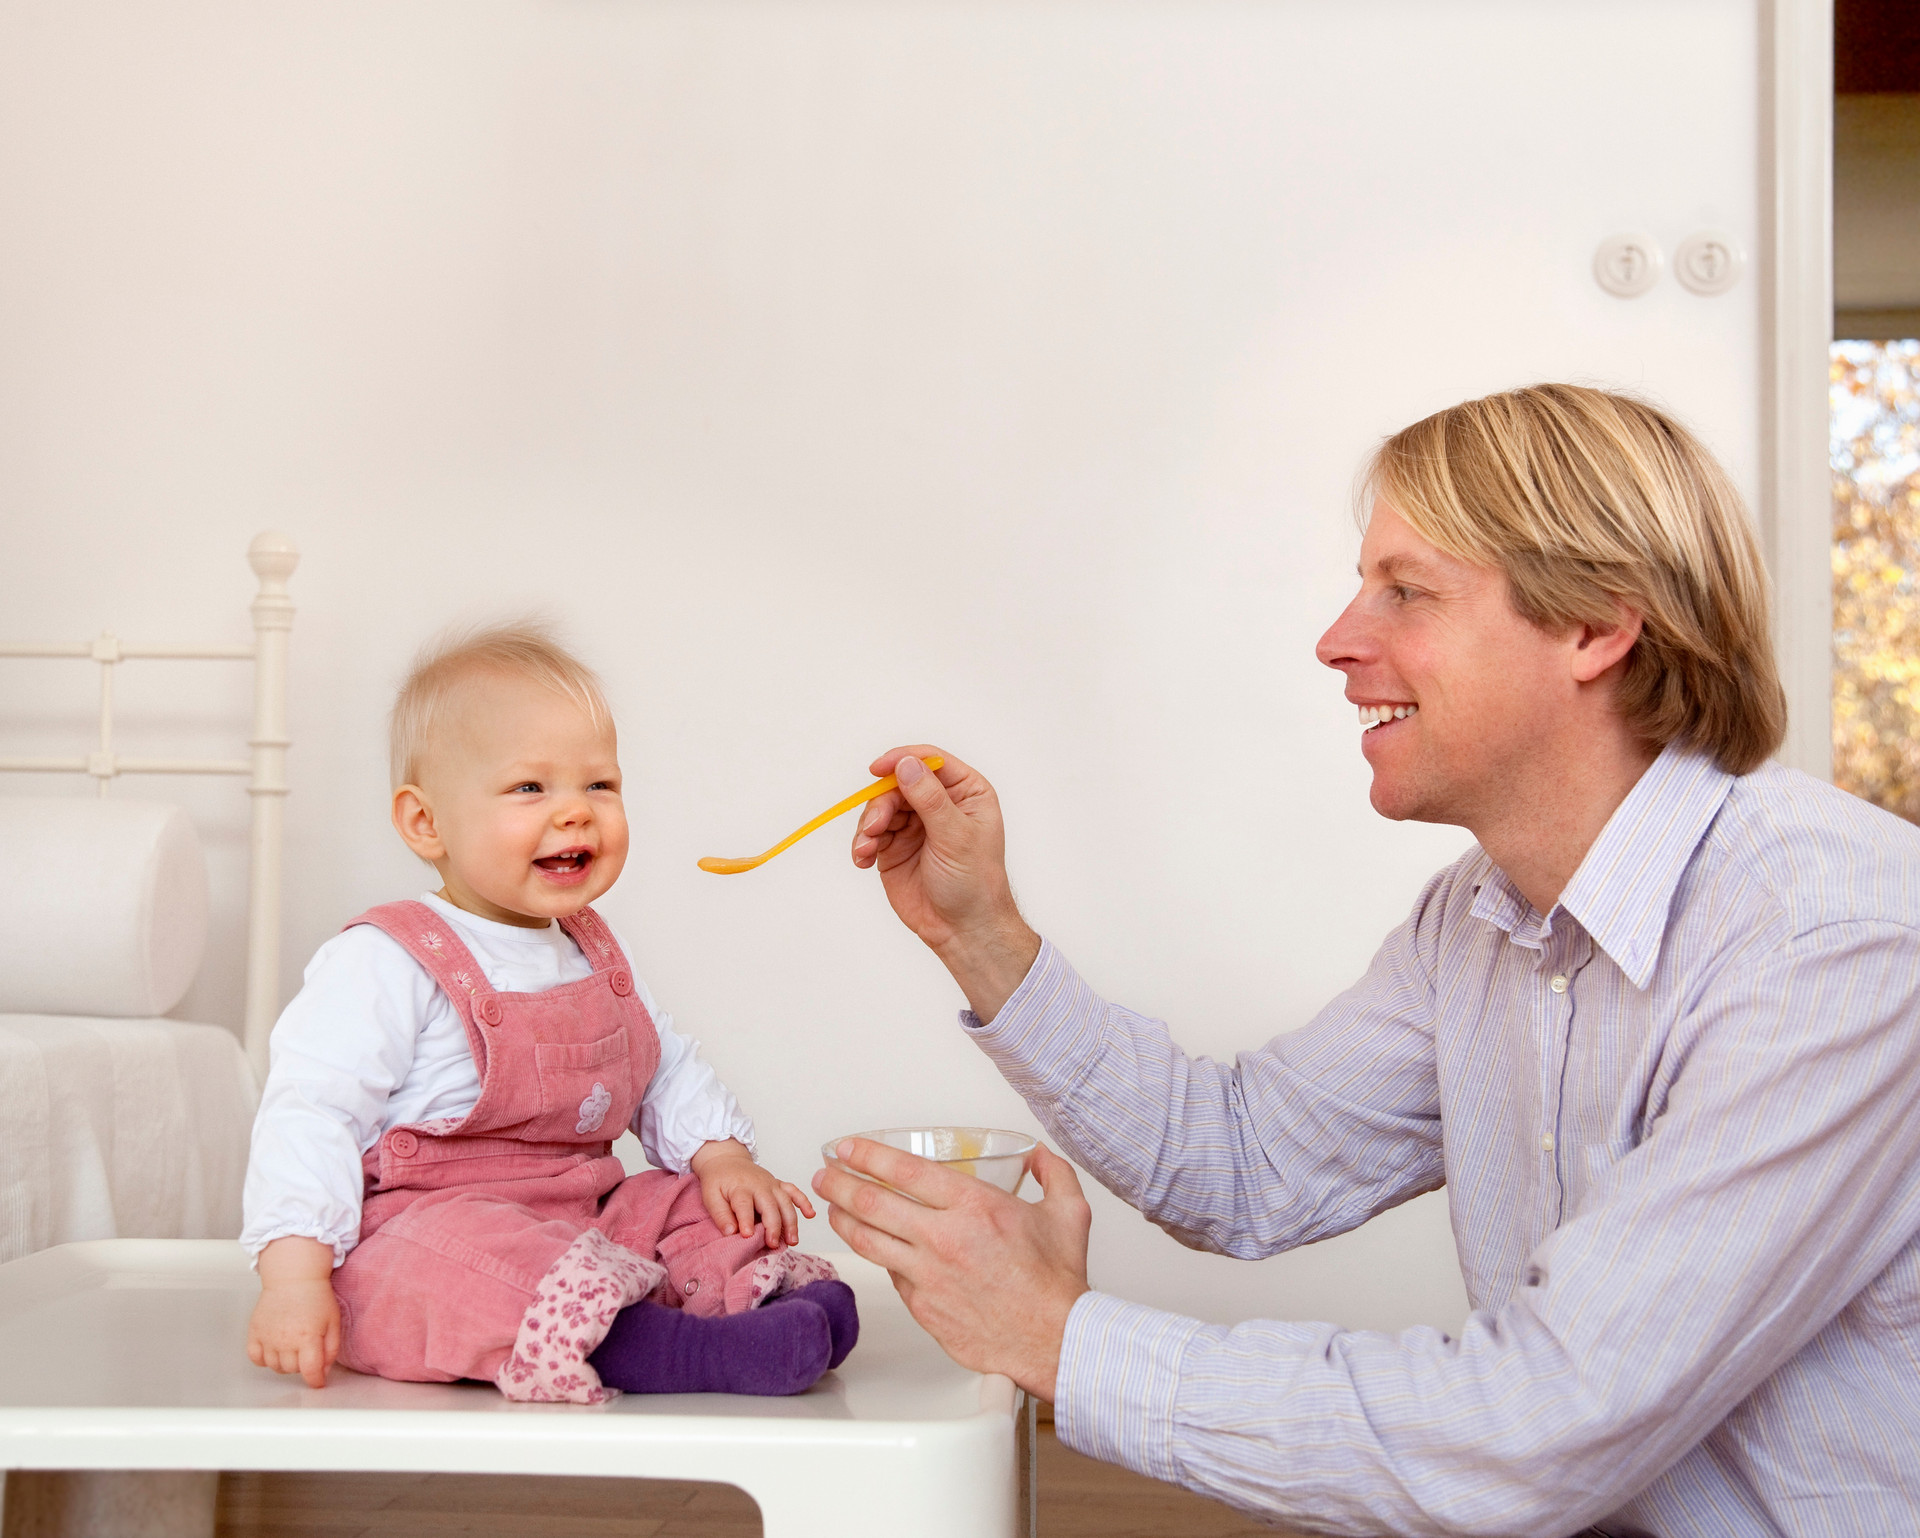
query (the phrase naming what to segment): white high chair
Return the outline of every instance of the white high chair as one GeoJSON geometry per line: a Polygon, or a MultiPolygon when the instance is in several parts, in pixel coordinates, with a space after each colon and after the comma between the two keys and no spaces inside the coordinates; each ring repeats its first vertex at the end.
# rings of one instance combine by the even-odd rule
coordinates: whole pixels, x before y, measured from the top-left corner
{"type": "Polygon", "coordinates": [[[780,1400],[717,1395],[624,1396],[603,1407],[512,1404],[490,1385],[399,1384],[335,1369],[324,1391],[252,1366],[244,1352],[246,1325],[259,1285],[239,1244],[222,1241],[112,1240],[56,1246],[0,1267],[0,1462],[6,1474],[4,1527],[12,1538],[212,1538],[218,1470],[456,1472],[646,1477],[723,1482],[744,1488],[761,1507],[765,1538],[1009,1538],[1036,1531],[1032,1466],[1035,1406],[1006,1379],[958,1368],[909,1317],[883,1270],[853,1257],[833,1257],[858,1297],[863,1334],[851,1358],[808,1393],[780,1400]]]}

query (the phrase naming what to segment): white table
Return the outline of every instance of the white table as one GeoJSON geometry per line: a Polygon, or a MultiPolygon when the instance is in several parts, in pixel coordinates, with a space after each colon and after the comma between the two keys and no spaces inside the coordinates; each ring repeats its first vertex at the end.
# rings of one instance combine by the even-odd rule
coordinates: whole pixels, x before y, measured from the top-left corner
{"type": "MultiPolygon", "coordinates": [[[[119,1240],[62,1245],[0,1267],[0,1470],[395,1471],[621,1476],[725,1482],[744,1488],[760,1505],[766,1537],[1011,1538],[1031,1523],[1031,1406],[1006,1378],[961,1370],[909,1318],[882,1270],[852,1257],[832,1257],[859,1299],[863,1335],[851,1359],[805,1394],[784,1399],[624,1395],[606,1407],[512,1404],[490,1386],[399,1384],[336,1370],[324,1391],[252,1366],[244,1355],[245,1327],[258,1287],[239,1245],[221,1241],[119,1240]]],[[[174,1475],[176,1487],[213,1489],[205,1476],[174,1475]]]]}

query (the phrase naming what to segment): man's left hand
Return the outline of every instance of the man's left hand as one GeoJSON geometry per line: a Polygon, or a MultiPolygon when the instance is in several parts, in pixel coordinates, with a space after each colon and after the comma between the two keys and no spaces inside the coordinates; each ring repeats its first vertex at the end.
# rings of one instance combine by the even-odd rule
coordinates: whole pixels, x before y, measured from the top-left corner
{"type": "Polygon", "coordinates": [[[979,1180],[868,1139],[851,1138],[838,1145],[838,1158],[850,1168],[874,1177],[868,1181],[829,1166],[814,1175],[813,1188],[830,1204],[829,1223],[856,1254],[886,1267],[910,1313],[958,1364],[973,1371],[1002,1373],[1042,1400],[1052,1401],[1068,1315],[1088,1286],[1086,1271],[1091,1214],[1072,1166],[1043,1146],[1036,1147],[1028,1165],[1044,1192],[1041,1202],[1027,1203],[979,1180]]]}

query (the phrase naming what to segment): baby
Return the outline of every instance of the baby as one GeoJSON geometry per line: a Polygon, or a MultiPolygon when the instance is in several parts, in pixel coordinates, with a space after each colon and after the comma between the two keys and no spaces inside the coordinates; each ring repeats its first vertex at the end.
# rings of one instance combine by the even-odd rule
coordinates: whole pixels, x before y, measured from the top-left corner
{"type": "Polygon", "coordinates": [[[360,1372],[414,1381],[491,1380],[511,1399],[599,1403],[618,1391],[796,1394],[846,1357],[858,1332],[852,1294],[825,1262],[792,1249],[808,1198],[754,1163],[752,1123],[636,975],[623,944],[589,905],[619,877],[629,847],[613,724],[596,676],[536,627],[484,629],[429,650],[402,686],[392,714],[393,823],[409,847],[440,874],[438,893],[371,909],[319,949],[275,1031],[246,1183],[244,1241],[255,1256],[263,1288],[248,1330],[251,1360],[321,1388],[335,1359],[360,1372]],[[655,1169],[628,1178],[609,1141],[631,1126],[655,1169]]]}

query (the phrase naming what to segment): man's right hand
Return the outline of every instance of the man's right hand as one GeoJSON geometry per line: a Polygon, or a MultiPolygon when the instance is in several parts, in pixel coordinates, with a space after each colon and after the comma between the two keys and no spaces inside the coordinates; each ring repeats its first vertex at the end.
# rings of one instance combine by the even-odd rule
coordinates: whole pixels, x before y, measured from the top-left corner
{"type": "Polygon", "coordinates": [[[1022,921],[1011,892],[1004,864],[1004,829],[997,797],[991,785],[976,770],[929,744],[891,749],[869,766],[875,775],[896,774],[900,787],[873,800],[857,822],[852,847],[853,862],[862,869],[877,866],[893,910],[946,964],[982,1021],[991,1020],[1029,971],[1040,947],[1039,937],[1022,921]],[[928,773],[922,760],[936,754],[945,760],[940,770],[928,773]]]}

